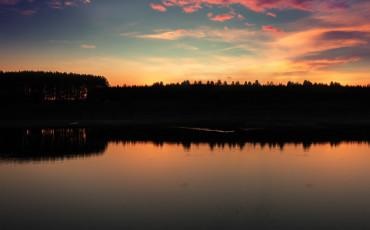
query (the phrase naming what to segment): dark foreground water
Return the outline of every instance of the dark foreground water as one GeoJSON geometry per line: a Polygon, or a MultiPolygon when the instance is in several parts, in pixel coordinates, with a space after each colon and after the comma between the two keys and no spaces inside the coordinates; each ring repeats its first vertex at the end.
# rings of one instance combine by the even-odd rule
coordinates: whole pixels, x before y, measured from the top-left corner
{"type": "MultiPolygon", "coordinates": [[[[370,147],[367,143],[314,144],[308,148],[300,144],[287,144],[282,147],[247,143],[242,146],[198,144],[187,146],[165,143],[160,145],[147,142],[110,142],[102,149],[97,148],[94,154],[81,153],[81,149],[73,150],[76,154],[63,157],[60,152],[54,157],[40,152],[43,148],[28,151],[38,151],[32,158],[25,157],[27,149],[14,153],[2,151],[0,163],[0,230],[21,229],[199,229],[308,229],[370,229],[370,147]]],[[[50,148],[49,144],[43,143],[45,149],[50,148]]],[[[65,146],[67,152],[72,150],[65,146]]]]}

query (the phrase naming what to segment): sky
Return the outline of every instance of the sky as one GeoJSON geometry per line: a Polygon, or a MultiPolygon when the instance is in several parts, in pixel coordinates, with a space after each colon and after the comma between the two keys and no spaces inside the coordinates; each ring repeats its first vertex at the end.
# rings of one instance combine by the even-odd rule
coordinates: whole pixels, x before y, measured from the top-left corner
{"type": "Polygon", "coordinates": [[[160,0],[0,0],[0,70],[7,71],[30,70],[59,71],[94,74],[106,76],[112,85],[142,85],[162,81],[167,83],[180,82],[184,80],[197,81],[253,81],[283,83],[289,81],[302,82],[306,80],[317,82],[329,82],[334,81],[346,84],[370,84],[370,0],[160,0]]]}

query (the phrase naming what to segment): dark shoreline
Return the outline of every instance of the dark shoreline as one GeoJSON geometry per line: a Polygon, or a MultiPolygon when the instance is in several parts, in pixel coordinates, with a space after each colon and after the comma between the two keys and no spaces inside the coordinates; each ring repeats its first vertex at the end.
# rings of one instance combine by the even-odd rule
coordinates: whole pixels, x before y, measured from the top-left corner
{"type": "Polygon", "coordinates": [[[84,129],[97,130],[103,133],[113,133],[120,136],[121,134],[134,137],[151,139],[157,137],[176,139],[195,137],[199,137],[202,139],[213,138],[229,140],[230,139],[250,141],[287,141],[291,140],[295,141],[316,140],[370,140],[370,122],[365,121],[349,122],[344,122],[340,123],[336,122],[306,123],[289,122],[281,123],[265,123],[261,122],[255,123],[227,122],[217,122],[213,121],[199,122],[190,121],[184,122],[159,121],[155,122],[148,120],[68,120],[43,121],[39,120],[10,120],[4,121],[3,119],[0,123],[0,130],[25,129],[84,129]]]}
{"type": "Polygon", "coordinates": [[[61,73],[39,72],[26,71],[26,72],[0,73],[0,108],[0,129],[31,129],[59,128],[76,129],[80,128],[102,130],[108,137],[112,132],[120,136],[123,132],[128,137],[148,139],[169,139],[180,140],[184,138],[190,140],[195,137],[202,139],[253,141],[316,140],[324,139],[345,140],[370,139],[370,86],[343,86],[334,82],[330,84],[313,83],[308,81],[301,83],[288,82],[287,84],[261,84],[257,81],[241,83],[235,82],[231,84],[219,82],[193,82],[186,81],[176,84],[168,84],[158,83],[151,86],[136,86],[110,87],[108,82],[104,77],[61,73]]]}

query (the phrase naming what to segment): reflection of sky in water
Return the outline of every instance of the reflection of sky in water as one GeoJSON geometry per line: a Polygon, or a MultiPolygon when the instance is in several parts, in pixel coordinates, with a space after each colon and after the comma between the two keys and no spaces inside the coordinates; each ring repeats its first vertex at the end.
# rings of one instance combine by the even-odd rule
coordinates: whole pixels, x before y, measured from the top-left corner
{"type": "Polygon", "coordinates": [[[65,161],[22,164],[0,164],[0,177],[2,192],[0,199],[0,228],[5,229],[29,228],[36,229],[69,229],[78,227],[86,229],[127,229],[131,227],[136,229],[257,229],[350,229],[369,228],[370,201],[368,197],[370,190],[370,161],[369,146],[365,144],[342,144],[335,148],[329,145],[315,145],[305,151],[302,146],[286,145],[283,151],[278,148],[263,148],[247,144],[242,150],[235,148],[216,148],[211,152],[209,145],[198,145],[186,150],[182,146],[165,144],[161,147],[150,144],[116,144],[110,143],[105,154],[95,157],[65,161]]]}

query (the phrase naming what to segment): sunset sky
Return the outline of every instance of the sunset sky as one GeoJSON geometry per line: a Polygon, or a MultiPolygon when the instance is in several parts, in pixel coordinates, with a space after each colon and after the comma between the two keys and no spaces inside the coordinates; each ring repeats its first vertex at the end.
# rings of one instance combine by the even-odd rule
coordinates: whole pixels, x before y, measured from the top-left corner
{"type": "Polygon", "coordinates": [[[272,81],[277,83],[291,80],[301,82],[306,79],[319,82],[337,81],[346,84],[370,84],[370,0],[364,0],[119,0],[0,0],[0,70],[34,70],[61,71],[96,74],[106,76],[112,85],[133,84],[150,84],[157,81],[172,82],[191,80],[253,81],[257,79],[262,82],[272,81]]]}

